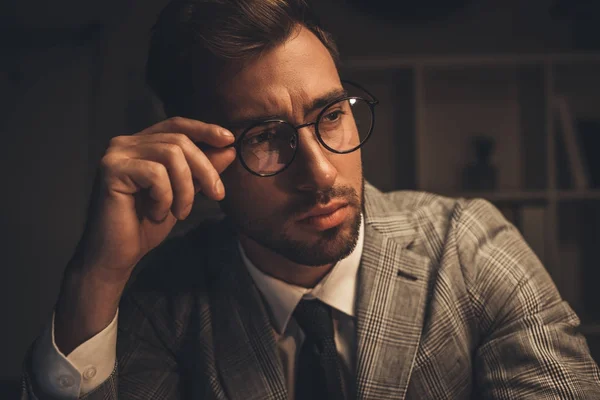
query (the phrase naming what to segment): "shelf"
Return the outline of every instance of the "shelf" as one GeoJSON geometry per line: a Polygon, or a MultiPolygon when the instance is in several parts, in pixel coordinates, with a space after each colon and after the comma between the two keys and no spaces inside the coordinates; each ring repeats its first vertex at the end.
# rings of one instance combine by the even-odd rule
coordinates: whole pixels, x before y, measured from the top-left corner
{"type": "MultiPolygon", "coordinates": [[[[440,194],[449,197],[479,198],[483,198],[492,202],[515,203],[544,202],[548,202],[552,196],[552,192],[548,191],[499,191],[495,192],[483,191],[456,191],[439,189],[441,190],[429,190],[430,192],[440,194]]],[[[600,200],[600,189],[591,189],[589,190],[565,190],[556,192],[556,199],[560,201],[585,200],[600,200]]]]}
{"type": "Polygon", "coordinates": [[[445,196],[452,197],[477,198],[483,198],[491,202],[514,203],[545,202],[547,202],[549,196],[547,191],[504,191],[506,192],[498,191],[499,192],[473,191],[466,192],[460,191],[448,191],[441,190],[434,193],[439,193],[445,196]]]}
{"type": "Polygon", "coordinates": [[[532,54],[511,54],[473,55],[454,55],[438,57],[424,56],[395,56],[371,58],[358,58],[343,60],[341,65],[345,68],[359,70],[381,70],[399,68],[411,68],[416,66],[429,67],[456,67],[479,66],[515,66],[543,64],[549,63],[560,64],[583,63],[593,63],[600,62],[600,53],[580,52],[582,53],[532,54]]]}
{"type": "Polygon", "coordinates": [[[591,189],[589,190],[562,191],[557,192],[557,198],[560,200],[600,200],[600,189],[591,189]]]}

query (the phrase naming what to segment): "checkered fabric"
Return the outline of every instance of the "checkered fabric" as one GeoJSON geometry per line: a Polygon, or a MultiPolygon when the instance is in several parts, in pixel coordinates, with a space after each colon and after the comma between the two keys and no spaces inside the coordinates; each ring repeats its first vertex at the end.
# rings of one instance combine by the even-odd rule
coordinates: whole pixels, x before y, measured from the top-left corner
{"type": "MultiPolygon", "coordinates": [[[[426,193],[405,191],[383,194],[367,184],[365,191],[365,242],[359,275],[357,301],[356,398],[360,399],[600,399],[600,372],[579,329],[580,320],[559,295],[546,270],[515,229],[494,206],[483,200],[450,199],[426,193]]],[[[263,301],[242,263],[234,238],[226,223],[206,223],[182,237],[169,239],[139,262],[139,273],[124,295],[119,310],[118,361],[112,376],[85,399],[244,399],[287,399],[284,375],[277,353],[274,336],[263,301]]],[[[46,399],[36,386],[33,372],[26,361],[22,399],[46,399]]]]}

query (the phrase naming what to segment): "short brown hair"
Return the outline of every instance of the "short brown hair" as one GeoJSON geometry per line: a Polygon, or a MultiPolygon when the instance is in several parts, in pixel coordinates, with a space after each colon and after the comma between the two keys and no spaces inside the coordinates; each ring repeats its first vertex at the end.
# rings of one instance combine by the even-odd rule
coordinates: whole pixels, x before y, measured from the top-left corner
{"type": "Polygon", "coordinates": [[[298,25],[303,25],[317,36],[328,50],[337,64],[338,60],[338,50],[330,34],[323,30],[306,0],[174,0],[161,12],[153,28],[146,68],[146,78],[149,85],[164,104],[166,115],[194,116],[198,101],[194,95],[198,93],[213,93],[217,81],[225,66],[234,61],[244,62],[253,58],[285,41],[298,25]]]}

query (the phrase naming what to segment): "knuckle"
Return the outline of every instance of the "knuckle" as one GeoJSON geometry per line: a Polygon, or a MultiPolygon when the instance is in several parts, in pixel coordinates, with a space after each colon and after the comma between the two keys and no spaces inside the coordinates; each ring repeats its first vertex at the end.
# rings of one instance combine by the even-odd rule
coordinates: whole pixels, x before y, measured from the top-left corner
{"type": "Polygon", "coordinates": [[[183,151],[181,147],[177,145],[169,143],[170,144],[164,144],[163,149],[165,155],[166,161],[169,165],[169,169],[175,172],[180,172],[184,171],[187,167],[187,163],[185,159],[183,151]]]}
{"type": "Polygon", "coordinates": [[[192,140],[186,135],[182,133],[175,133],[174,135],[173,133],[174,140],[177,145],[182,148],[186,148],[193,144],[192,140]]]}
{"type": "Polygon", "coordinates": [[[169,159],[173,160],[182,155],[182,151],[181,147],[175,144],[171,143],[165,143],[162,145],[162,149],[169,159]]]}
{"type": "Polygon", "coordinates": [[[157,163],[153,163],[148,166],[148,172],[149,176],[152,181],[158,181],[162,179],[164,179],[169,176],[168,175],[166,169],[163,164],[157,163]]]}
{"type": "Polygon", "coordinates": [[[114,168],[114,167],[117,163],[117,161],[119,157],[114,153],[107,153],[101,158],[100,163],[100,169],[105,171],[114,168]]]}
{"type": "Polygon", "coordinates": [[[109,149],[112,148],[122,146],[124,146],[127,139],[127,136],[119,135],[121,136],[116,136],[110,139],[109,144],[109,149]]]}
{"type": "Polygon", "coordinates": [[[175,116],[171,117],[166,120],[166,124],[168,128],[168,130],[173,131],[178,131],[179,129],[178,128],[182,126],[185,120],[185,118],[178,116],[175,116]]]}

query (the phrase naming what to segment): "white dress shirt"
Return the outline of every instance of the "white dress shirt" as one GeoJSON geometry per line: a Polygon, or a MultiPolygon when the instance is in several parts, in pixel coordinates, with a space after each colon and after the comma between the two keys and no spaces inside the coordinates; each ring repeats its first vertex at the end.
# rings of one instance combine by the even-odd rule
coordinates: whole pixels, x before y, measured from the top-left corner
{"type": "MultiPolygon", "coordinates": [[[[296,357],[304,339],[304,334],[291,315],[301,299],[318,299],[332,307],[336,347],[343,362],[344,372],[348,378],[352,378],[355,365],[353,350],[355,341],[355,299],[357,275],[363,248],[364,234],[364,225],[361,219],[359,239],[355,248],[349,256],[339,261],[325,277],[313,288],[309,289],[293,285],[264,274],[248,259],[242,247],[238,243],[244,263],[267,304],[276,339],[279,355],[283,367],[290,400],[293,399],[296,357]]],[[[118,310],[113,320],[106,328],[90,339],[80,345],[67,356],[61,353],[54,340],[54,316],[34,345],[32,357],[35,378],[45,393],[61,399],[76,399],[100,386],[111,374],[114,369],[116,358],[117,325],[118,310]]]]}
{"type": "Polygon", "coordinates": [[[295,362],[304,339],[304,334],[292,315],[299,302],[303,299],[318,299],[332,308],[332,314],[334,326],[334,337],[338,353],[342,359],[343,369],[342,373],[346,375],[345,382],[349,383],[353,381],[355,363],[353,350],[355,342],[355,302],[357,275],[362,253],[364,237],[364,227],[362,221],[357,246],[349,256],[339,261],[325,277],[313,288],[309,289],[293,285],[277,279],[262,272],[247,258],[241,245],[239,246],[242,258],[256,285],[267,303],[276,338],[277,346],[284,371],[289,400],[294,400],[295,362]]]}

